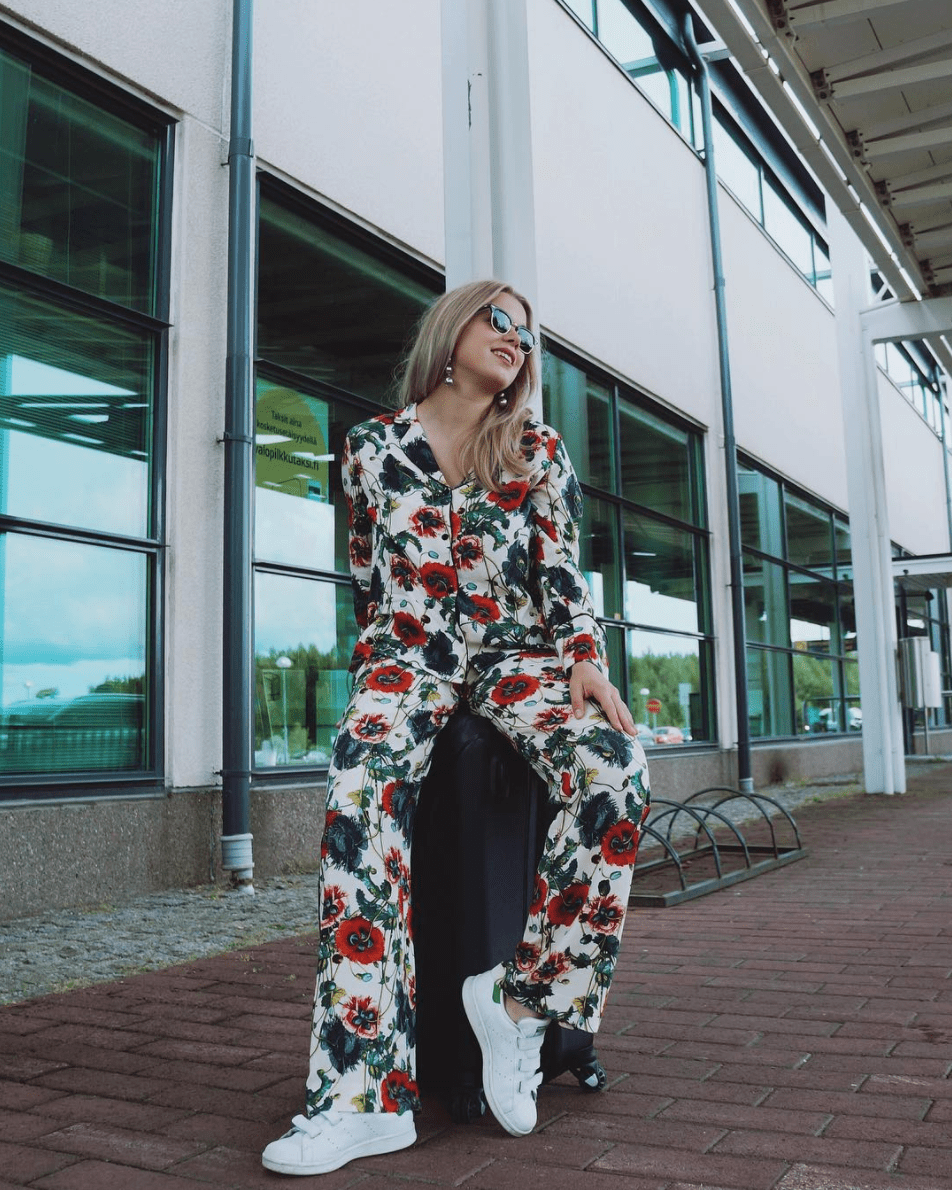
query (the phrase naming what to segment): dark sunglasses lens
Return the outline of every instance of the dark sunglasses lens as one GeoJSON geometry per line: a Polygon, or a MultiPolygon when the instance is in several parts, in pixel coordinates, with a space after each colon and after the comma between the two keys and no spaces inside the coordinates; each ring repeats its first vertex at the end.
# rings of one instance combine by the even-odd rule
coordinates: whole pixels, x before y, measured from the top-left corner
{"type": "Polygon", "coordinates": [[[503,310],[497,307],[490,307],[491,313],[491,324],[496,332],[506,335],[512,326],[512,320],[508,314],[503,310]]]}
{"type": "Polygon", "coordinates": [[[518,328],[517,332],[519,339],[520,347],[524,354],[530,353],[535,344],[535,339],[533,333],[524,328],[518,328]]]}

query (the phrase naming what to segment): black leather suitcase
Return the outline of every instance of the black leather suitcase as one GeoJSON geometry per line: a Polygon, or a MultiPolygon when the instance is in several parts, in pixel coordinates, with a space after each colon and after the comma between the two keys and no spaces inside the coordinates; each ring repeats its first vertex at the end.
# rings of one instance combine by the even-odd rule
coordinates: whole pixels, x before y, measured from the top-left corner
{"type": "MultiPolygon", "coordinates": [[[[417,1063],[420,1088],[442,1092],[456,1121],[469,1122],[484,1113],[480,1051],[462,1009],[460,990],[464,977],[487,969],[511,956],[523,932],[545,835],[554,813],[543,782],[492,724],[461,706],[445,725],[436,742],[431,768],[421,790],[412,840],[412,906],[417,972],[417,1063]]],[[[600,1091],[607,1081],[588,1032],[563,1028],[553,1022],[546,1034],[541,1058],[545,1082],[569,1070],[587,1090],[600,1091]]]]}

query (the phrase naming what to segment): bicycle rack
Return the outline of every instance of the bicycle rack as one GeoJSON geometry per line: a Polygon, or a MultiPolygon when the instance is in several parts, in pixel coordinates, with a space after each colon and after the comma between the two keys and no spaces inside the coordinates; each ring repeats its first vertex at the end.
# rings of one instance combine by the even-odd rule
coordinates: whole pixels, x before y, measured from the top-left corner
{"type": "Polygon", "coordinates": [[[644,859],[635,866],[629,904],[644,907],[666,907],[699,897],[770,871],[805,857],[808,853],[803,845],[795,820],[783,806],[765,795],[742,792],[729,786],[711,786],[696,792],[682,802],[652,798],[650,815],[643,827],[642,854],[647,842],[649,851],[660,848],[662,855],[644,859]],[[720,808],[738,799],[748,802],[759,814],[752,822],[734,823],[720,808]],[[638,881],[662,885],[672,872],[677,876],[678,888],[638,889],[638,881]],[[750,841],[741,830],[752,827],[764,828],[769,841],[750,841]],[[792,836],[785,845],[779,841],[775,821],[792,836]],[[675,826],[681,827],[682,815],[688,824],[675,838],[675,826]],[[698,798],[715,795],[711,803],[698,804],[698,798]],[[772,807],[776,813],[772,816],[766,807],[772,807]]]}

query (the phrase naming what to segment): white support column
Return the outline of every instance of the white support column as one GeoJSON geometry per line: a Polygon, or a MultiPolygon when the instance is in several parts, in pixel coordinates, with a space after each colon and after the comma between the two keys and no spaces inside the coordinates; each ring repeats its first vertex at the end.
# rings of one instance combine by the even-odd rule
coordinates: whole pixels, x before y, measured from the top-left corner
{"type": "Polygon", "coordinates": [[[536,306],[537,281],[526,0],[442,0],[444,195],[447,289],[474,279],[493,277],[510,282],[536,306]]]}
{"type": "Polygon", "coordinates": [[[830,203],[827,210],[836,315],[842,408],[845,426],[846,458],[863,731],[864,780],[867,792],[890,794],[905,792],[905,767],[901,715],[897,688],[895,607],[877,375],[871,340],[862,327],[861,312],[869,301],[868,268],[864,249],[842,214],[830,203]]]}

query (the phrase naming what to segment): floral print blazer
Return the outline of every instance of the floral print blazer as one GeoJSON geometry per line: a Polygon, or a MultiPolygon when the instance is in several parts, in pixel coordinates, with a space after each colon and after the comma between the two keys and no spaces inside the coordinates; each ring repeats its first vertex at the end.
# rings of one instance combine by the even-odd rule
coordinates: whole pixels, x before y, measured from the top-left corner
{"type": "Polygon", "coordinates": [[[354,427],[348,434],[341,463],[349,516],[349,549],[356,615],[361,632],[350,668],[392,657],[446,680],[461,681],[468,666],[467,638],[491,650],[555,652],[566,670],[577,660],[590,660],[607,673],[605,642],[577,557],[583,495],[560,435],[550,426],[526,420],[520,445],[531,468],[529,478],[505,480],[499,491],[488,491],[472,476],[453,488],[443,478],[413,404],[395,413],[380,415],[354,427]]]}

